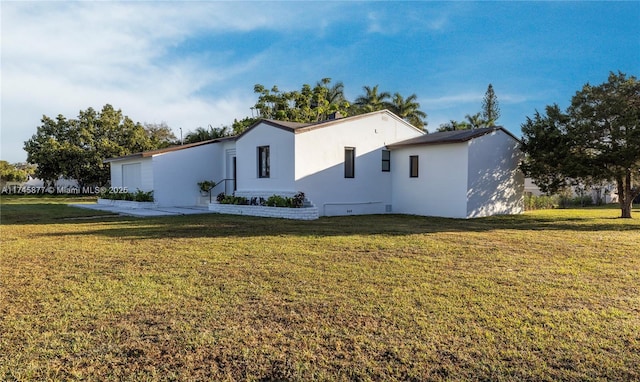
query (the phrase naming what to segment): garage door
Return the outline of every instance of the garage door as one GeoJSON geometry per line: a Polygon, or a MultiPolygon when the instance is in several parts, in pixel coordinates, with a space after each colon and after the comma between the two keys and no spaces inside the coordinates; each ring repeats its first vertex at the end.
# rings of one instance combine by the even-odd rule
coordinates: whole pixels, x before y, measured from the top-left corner
{"type": "Polygon", "coordinates": [[[128,164],[122,165],[122,186],[127,188],[128,192],[134,192],[138,189],[142,189],[141,174],[141,163],[135,163],[133,164],[128,164]]]}

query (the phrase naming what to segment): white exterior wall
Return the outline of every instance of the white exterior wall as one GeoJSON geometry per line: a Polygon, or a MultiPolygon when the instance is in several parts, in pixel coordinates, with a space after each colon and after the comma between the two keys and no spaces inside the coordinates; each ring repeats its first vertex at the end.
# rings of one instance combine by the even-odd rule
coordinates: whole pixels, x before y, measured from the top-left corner
{"type": "MultiPolygon", "coordinates": [[[[219,143],[212,143],[181,150],[173,151],[153,156],[153,187],[155,200],[159,206],[193,206],[200,203],[200,191],[197,183],[206,180],[218,181],[224,178],[222,170],[223,152],[219,143]]],[[[215,198],[215,189],[211,192],[215,198]]]]}
{"type": "Polygon", "coordinates": [[[265,197],[284,192],[295,192],[294,171],[294,133],[289,131],[261,123],[249,131],[236,141],[237,175],[237,195],[259,191],[264,192],[265,197]],[[258,178],[258,159],[257,155],[259,146],[269,146],[270,158],[270,178],[258,178]]]}
{"type": "Polygon", "coordinates": [[[307,197],[317,208],[321,216],[385,213],[387,205],[391,205],[391,173],[381,171],[382,151],[387,144],[419,136],[423,133],[411,126],[387,114],[380,113],[359,119],[351,119],[342,123],[338,121],[330,125],[301,132],[295,134],[295,190],[304,192],[307,197]],[[345,147],[355,147],[355,178],[345,178],[344,174],[345,147]]]}
{"type": "MultiPolygon", "coordinates": [[[[122,166],[125,165],[135,164],[139,163],[141,166],[140,178],[141,190],[146,192],[154,190],[154,180],[152,158],[148,157],[144,158],[140,157],[125,160],[110,162],[111,187],[124,187],[122,173],[122,166]]],[[[128,192],[134,192],[137,190],[133,189],[128,192]]]]}
{"type": "Polygon", "coordinates": [[[393,189],[392,208],[393,212],[397,213],[458,218],[465,218],[467,214],[467,205],[466,201],[468,150],[467,143],[457,143],[453,144],[409,146],[392,150],[391,157],[391,162],[393,189]],[[419,155],[418,178],[410,178],[410,159],[412,155],[419,155]]]}
{"type": "Polygon", "coordinates": [[[524,176],[518,168],[522,155],[517,141],[501,130],[498,130],[469,141],[469,157],[467,201],[467,218],[480,217],[501,214],[515,214],[522,213],[524,209],[523,199],[524,195],[524,176]]]}

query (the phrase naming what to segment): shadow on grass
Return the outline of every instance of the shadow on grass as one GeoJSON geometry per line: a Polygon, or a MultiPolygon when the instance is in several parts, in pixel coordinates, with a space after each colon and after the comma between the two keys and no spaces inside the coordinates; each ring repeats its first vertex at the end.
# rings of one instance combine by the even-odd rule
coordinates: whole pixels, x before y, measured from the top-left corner
{"type": "MultiPolygon", "coordinates": [[[[404,235],[449,232],[486,232],[496,230],[556,230],[579,231],[640,231],[640,221],[636,218],[631,220],[614,217],[617,211],[612,209],[606,216],[592,216],[587,213],[581,215],[579,210],[561,210],[548,216],[540,213],[530,213],[519,215],[507,215],[473,219],[455,219],[406,215],[368,215],[358,216],[324,217],[314,221],[306,221],[214,214],[144,218],[110,216],[71,220],[67,217],[50,220],[42,224],[76,224],[80,230],[65,233],[58,232],[44,235],[51,236],[103,235],[108,237],[138,239],[218,237],[297,236],[308,237],[366,235],[404,235]]],[[[633,209],[637,217],[640,213],[640,209],[633,209]]]]}
{"type": "Polygon", "coordinates": [[[0,224],[4,225],[21,224],[50,224],[67,223],[71,220],[78,220],[102,217],[117,217],[120,215],[114,213],[71,207],[65,204],[57,203],[26,203],[22,204],[12,203],[3,203],[0,207],[0,224]]]}

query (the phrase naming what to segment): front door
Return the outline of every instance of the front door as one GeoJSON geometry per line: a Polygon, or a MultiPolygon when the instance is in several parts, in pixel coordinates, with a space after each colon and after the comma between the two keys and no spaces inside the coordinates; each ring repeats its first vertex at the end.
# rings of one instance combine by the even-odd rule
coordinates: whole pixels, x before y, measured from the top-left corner
{"type": "Polygon", "coordinates": [[[236,173],[236,154],[235,149],[231,149],[226,151],[226,162],[225,185],[225,194],[233,194],[237,188],[236,173]]]}
{"type": "Polygon", "coordinates": [[[236,158],[234,155],[233,160],[233,191],[235,192],[237,189],[237,171],[236,162],[236,158]]]}

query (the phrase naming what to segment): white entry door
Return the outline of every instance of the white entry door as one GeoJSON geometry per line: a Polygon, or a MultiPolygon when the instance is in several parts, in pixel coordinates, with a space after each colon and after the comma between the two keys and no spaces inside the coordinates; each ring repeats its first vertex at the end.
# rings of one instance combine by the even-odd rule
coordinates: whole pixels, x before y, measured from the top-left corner
{"type": "Polygon", "coordinates": [[[225,179],[226,177],[225,186],[225,194],[232,194],[237,189],[236,172],[236,149],[230,149],[226,151],[226,170],[225,179]]]}

